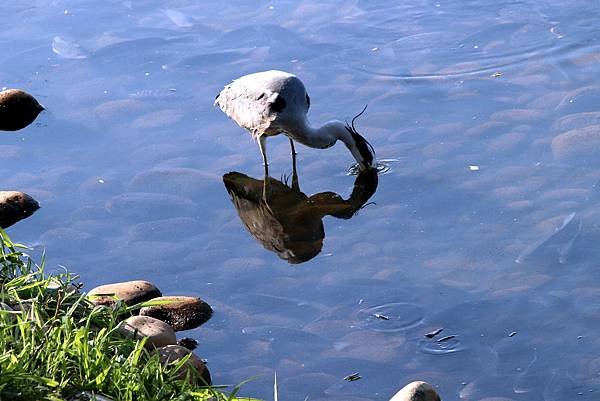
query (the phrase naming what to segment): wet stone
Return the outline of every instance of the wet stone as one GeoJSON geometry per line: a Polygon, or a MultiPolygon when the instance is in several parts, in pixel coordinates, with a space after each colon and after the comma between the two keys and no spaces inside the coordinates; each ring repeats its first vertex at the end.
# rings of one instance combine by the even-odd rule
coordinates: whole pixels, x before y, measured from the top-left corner
{"type": "Polygon", "coordinates": [[[24,91],[16,89],[9,89],[0,92],[0,130],[7,131],[14,131],[22,129],[32,123],[44,108],[40,105],[34,97],[24,91]]]}
{"type": "Polygon", "coordinates": [[[410,383],[397,392],[389,401],[440,401],[440,398],[435,389],[429,384],[425,382],[421,381],[417,381],[410,383]]]}
{"type": "Polygon", "coordinates": [[[187,215],[193,215],[197,210],[197,205],[189,199],[175,195],[153,193],[135,192],[126,192],[110,199],[106,205],[108,211],[115,215],[134,221],[154,220],[153,216],[159,216],[163,218],[179,217],[187,215]]]}
{"type": "Polygon", "coordinates": [[[118,123],[123,120],[128,120],[132,118],[132,115],[138,114],[148,107],[142,102],[134,99],[121,99],[106,102],[101,104],[94,109],[97,116],[103,121],[109,123],[118,123]]]}
{"type": "Polygon", "coordinates": [[[96,305],[110,305],[115,303],[115,297],[123,301],[128,305],[132,305],[158,297],[162,295],[158,288],[150,282],[141,280],[122,282],[103,285],[94,288],[88,292],[88,299],[96,305]]]}
{"type": "Polygon", "coordinates": [[[580,88],[573,91],[564,96],[564,97],[555,109],[558,111],[564,113],[592,112],[596,111],[600,102],[600,86],[589,86],[580,88]]]}
{"type": "Polygon", "coordinates": [[[465,135],[468,136],[482,137],[483,136],[495,135],[499,133],[503,133],[509,127],[506,123],[498,121],[489,121],[470,128],[465,131],[465,135]]]}
{"type": "Polygon", "coordinates": [[[148,338],[146,345],[147,348],[156,348],[168,345],[173,345],[177,344],[175,332],[172,327],[160,320],[147,316],[132,316],[119,324],[119,332],[128,337],[132,337],[139,339],[148,338]]]}
{"type": "Polygon", "coordinates": [[[553,129],[560,132],[563,132],[593,125],[600,125],[600,112],[586,112],[580,113],[570,114],[560,118],[553,124],[553,129]]]}
{"type": "Polygon", "coordinates": [[[37,201],[30,196],[22,192],[14,191],[0,191],[0,228],[6,228],[11,226],[17,222],[32,215],[40,207],[37,201]]]}
{"type": "Polygon", "coordinates": [[[535,122],[540,120],[546,117],[546,113],[540,110],[528,109],[511,109],[507,110],[504,110],[493,113],[490,117],[491,120],[508,122],[519,123],[524,123],[535,122]]]}
{"type": "Polygon", "coordinates": [[[192,198],[202,196],[206,190],[207,187],[220,182],[220,177],[203,171],[189,168],[161,168],[145,171],[135,176],[130,183],[128,189],[133,192],[156,192],[168,194],[175,194],[185,196],[192,198]]]}
{"type": "Polygon", "coordinates": [[[161,320],[167,323],[173,327],[175,331],[181,331],[196,328],[209,320],[212,315],[212,308],[205,302],[199,298],[186,296],[166,296],[152,299],[152,301],[168,302],[161,305],[149,306],[140,308],[140,316],[150,316],[161,320]]]}
{"type": "Polygon", "coordinates": [[[201,385],[211,385],[211,379],[210,374],[206,366],[198,356],[187,348],[177,345],[168,345],[156,349],[162,364],[167,365],[176,362],[190,354],[190,357],[186,364],[178,371],[178,378],[183,379],[187,378],[192,383],[197,383],[201,385]]]}
{"type": "Polygon", "coordinates": [[[40,239],[43,244],[50,247],[56,251],[61,252],[67,252],[75,248],[81,251],[87,251],[100,248],[103,244],[103,240],[96,238],[90,233],[68,227],[59,227],[48,230],[41,235],[40,239]]]}
{"type": "Polygon", "coordinates": [[[587,157],[591,159],[596,159],[600,149],[600,125],[593,125],[587,127],[571,130],[556,136],[552,141],[551,146],[554,156],[559,159],[565,159],[587,157]]]}

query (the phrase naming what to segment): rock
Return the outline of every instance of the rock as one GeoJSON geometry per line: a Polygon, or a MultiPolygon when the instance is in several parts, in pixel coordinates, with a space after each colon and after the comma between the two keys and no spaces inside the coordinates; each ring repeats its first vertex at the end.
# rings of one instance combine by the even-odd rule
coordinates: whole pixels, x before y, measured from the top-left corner
{"type": "Polygon", "coordinates": [[[576,158],[588,156],[595,159],[600,151],[600,125],[592,125],[586,127],[570,130],[555,137],[552,141],[551,146],[554,156],[560,159],[576,158]]]}
{"type": "Polygon", "coordinates": [[[600,112],[585,112],[583,113],[576,113],[567,115],[557,120],[553,125],[553,129],[559,132],[562,132],[592,125],[600,125],[600,112]]]}
{"type": "Polygon", "coordinates": [[[147,348],[157,348],[168,345],[173,345],[177,344],[175,332],[172,327],[160,320],[147,316],[132,316],[119,324],[119,332],[128,337],[134,337],[138,339],[148,338],[146,345],[147,348]]]}
{"type": "Polygon", "coordinates": [[[588,86],[580,88],[568,93],[556,107],[556,111],[566,114],[584,112],[592,112],[597,111],[597,107],[600,100],[600,85],[595,85],[593,86],[588,86]]]}
{"type": "Polygon", "coordinates": [[[198,345],[198,341],[194,339],[188,337],[184,337],[177,341],[177,345],[183,346],[184,347],[190,350],[192,350],[196,349],[198,345]]]}
{"type": "Polygon", "coordinates": [[[205,364],[196,354],[184,347],[177,345],[169,345],[156,349],[161,362],[164,366],[177,361],[188,355],[191,355],[186,365],[182,366],[178,373],[178,378],[183,379],[188,378],[188,381],[192,383],[197,382],[201,385],[211,385],[211,379],[210,374],[205,364]]]}
{"type": "Polygon", "coordinates": [[[202,197],[206,192],[207,188],[220,182],[220,177],[210,173],[199,170],[188,168],[156,168],[139,173],[131,180],[128,190],[132,192],[143,192],[172,194],[191,198],[202,197]]]}
{"type": "Polygon", "coordinates": [[[21,90],[15,89],[9,89],[0,92],[0,130],[9,131],[15,131],[24,128],[33,122],[39,114],[44,109],[33,96],[21,90]]]}
{"type": "Polygon", "coordinates": [[[8,316],[7,322],[14,323],[15,319],[14,313],[15,311],[12,307],[7,304],[0,302],[0,315],[5,314],[8,316]]]}
{"type": "Polygon", "coordinates": [[[158,297],[162,295],[158,288],[148,281],[138,280],[125,282],[114,283],[98,286],[89,291],[87,295],[88,299],[95,305],[110,305],[115,303],[115,297],[123,301],[128,305],[132,305],[158,297]]]}
{"type": "Polygon", "coordinates": [[[493,113],[490,117],[491,120],[504,122],[525,123],[535,122],[540,120],[547,116],[545,112],[541,110],[529,109],[509,109],[507,110],[503,110],[493,113]]]}
{"type": "Polygon", "coordinates": [[[421,381],[416,381],[411,383],[410,383],[404,387],[393,396],[389,401],[441,401],[441,400],[435,389],[429,384],[425,382],[421,381]]]}
{"type": "Polygon", "coordinates": [[[164,219],[184,216],[195,215],[198,208],[197,204],[189,199],[174,195],[155,193],[127,192],[112,198],[107,202],[106,207],[109,212],[120,217],[135,221],[143,221],[154,220],[153,216],[159,216],[164,219]]]}
{"type": "Polygon", "coordinates": [[[27,217],[31,216],[34,212],[40,208],[39,203],[30,196],[22,192],[14,191],[0,191],[0,228],[6,228],[27,217]]]}
{"type": "Polygon", "coordinates": [[[180,331],[195,328],[209,320],[212,315],[212,308],[205,302],[199,298],[186,296],[166,296],[152,299],[152,301],[166,301],[167,303],[160,305],[144,307],[140,309],[140,316],[150,316],[161,320],[167,323],[173,327],[175,331],[180,331]]]}

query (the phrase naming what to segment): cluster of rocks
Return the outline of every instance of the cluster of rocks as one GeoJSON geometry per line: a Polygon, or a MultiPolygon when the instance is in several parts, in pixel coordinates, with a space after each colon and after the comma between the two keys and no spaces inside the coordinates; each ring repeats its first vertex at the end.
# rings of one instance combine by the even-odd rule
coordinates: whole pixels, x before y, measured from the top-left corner
{"type": "MultiPolygon", "coordinates": [[[[31,124],[44,109],[34,97],[24,91],[16,89],[9,89],[0,92],[0,131],[14,131],[19,130],[31,124]]],[[[25,218],[30,216],[40,207],[38,202],[28,195],[22,192],[16,191],[0,191],[0,228],[6,228],[25,218]]]]}
{"type": "Polygon", "coordinates": [[[119,301],[130,307],[144,302],[136,315],[131,316],[120,323],[118,331],[126,337],[139,340],[146,339],[145,346],[150,352],[158,354],[162,363],[166,365],[176,362],[189,355],[188,362],[178,371],[178,377],[200,385],[211,385],[211,377],[204,361],[193,352],[197,342],[183,337],[178,343],[176,332],[183,331],[195,328],[209,320],[212,315],[212,308],[200,298],[187,296],[163,296],[160,290],[153,284],[147,281],[137,280],[97,286],[87,293],[88,300],[96,305],[110,306],[119,301]]]}

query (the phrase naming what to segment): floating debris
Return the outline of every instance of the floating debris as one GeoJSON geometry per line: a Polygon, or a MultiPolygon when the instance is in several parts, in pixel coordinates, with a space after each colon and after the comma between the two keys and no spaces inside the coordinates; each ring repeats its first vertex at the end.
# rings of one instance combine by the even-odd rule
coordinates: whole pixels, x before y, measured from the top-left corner
{"type": "Polygon", "coordinates": [[[390,320],[390,317],[389,317],[385,315],[379,314],[374,314],[373,316],[379,319],[386,320],[390,320]]]}
{"type": "Polygon", "coordinates": [[[444,330],[444,328],[442,327],[428,333],[424,334],[425,337],[430,339],[433,338],[444,330]]]}
{"type": "Polygon", "coordinates": [[[468,168],[470,171],[479,171],[480,169],[481,168],[477,165],[469,165],[468,168]]]}
{"type": "Polygon", "coordinates": [[[360,372],[355,372],[355,373],[348,375],[343,378],[346,382],[347,381],[351,382],[356,381],[362,378],[359,373],[360,372]]]}
{"type": "Polygon", "coordinates": [[[81,48],[79,44],[65,40],[59,36],[54,36],[52,44],[52,51],[59,56],[63,58],[70,59],[84,59],[90,56],[88,52],[81,48]]]}
{"type": "Polygon", "coordinates": [[[455,338],[458,336],[456,335],[450,335],[443,337],[437,340],[438,343],[444,342],[455,338]]]}
{"type": "Polygon", "coordinates": [[[512,337],[516,335],[517,333],[518,332],[514,331],[510,333],[509,333],[508,337],[512,337]]]}
{"type": "Polygon", "coordinates": [[[492,78],[497,78],[502,76],[504,74],[501,72],[495,72],[489,76],[492,78]]]}

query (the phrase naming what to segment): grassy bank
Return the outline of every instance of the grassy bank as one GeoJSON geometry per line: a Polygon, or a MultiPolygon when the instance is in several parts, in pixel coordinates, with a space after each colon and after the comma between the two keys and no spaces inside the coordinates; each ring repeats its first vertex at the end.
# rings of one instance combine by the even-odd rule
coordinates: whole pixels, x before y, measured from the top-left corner
{"type": "Polygon", "coordinates": [[[157,357],[144,348],[144,340],[138,341],[124,338],[117,330],[118,323],[134,309],[118,303],[115,307],[95,307],[85,299],[75,276],[69,273],[50,275],[44,274],[43,261],[36,265],[26,253],[28,248],[11,242],[4,231],[0,230],[0,400],[64,400],[89,399],[89,394],[100,394],[114,400],[140,401],[153,400],[251,400],[247,398],[235,398],[236,388],[202,388],[176,378],[176,372],[187,360],[164,367],[157,357]]]}

